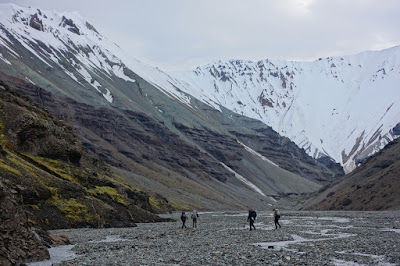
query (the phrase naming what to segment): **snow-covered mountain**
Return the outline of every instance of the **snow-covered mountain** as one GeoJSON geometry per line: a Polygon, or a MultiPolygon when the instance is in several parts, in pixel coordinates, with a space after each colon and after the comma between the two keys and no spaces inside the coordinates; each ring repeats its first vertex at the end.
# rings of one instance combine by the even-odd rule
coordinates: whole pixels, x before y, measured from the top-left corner
{"type": "Polygon", "coordinates": [[[377,52],[367,52],[352,56],[327,58],[312,62],[291,62],[266,60],[257,62],[237,60],[221,61],[198,68],[194,71],[168,74],[140,62],[127,54],[114,43],[103,36],[94,27],[78,14],[50,12],[32,8],[22,8],[12,4],[0,4],[0,63],[9,67],[7,74],[22,77],[33,84],[46,88],[59,95],[72,97],[87,103],[103,106],[111,105],[149,112],[148,106],[133,99],[132,87],[138,90],[154,107],[154,112],[164,112],[136,81],[143,79],[171,98],[177,100],[193,110],[197,108],[192,99],[198,99],[217,110],[225,107],[239,114],[262,121],[280,134],[289,138],[315,158],[327,156],[342,164],[347,171],[351,171],[359,161],[377,151],[397,136],[393,129],[400,121],[400,46],[377,52]],[[77,84],[87,90],[65,90],[77,84]],[[61,78],[64,86],[59,86],[61,78]]]}
{"type": "Polygon", "coordinates": [[[329,156],[343,165],[348,172],[354,169],[357,163],[367,156],[372,155],[399,135],[393,129],[400,121],[400,45],[393,48],[375,52],[365,52],[350,56],[322,58],[313,62],[298,62],[265,60],[256,62],[238,60],[220,61],[197,68],[193,71],[174,73],[172,75],[184,81],[191,94],[217,108],[221,105],[237,113],[253,118],[261,120],[282,135],[288,137],[313,157],[329,156]]]}
{"type": "MultiPolygon", "coordinates": [[[[39,9],[20,7],[14,4],[0,4],[0,44],[15,58],[23,57],[23,47],[34,56],[47,66],[50,73],[55,68],[59,68],[76,82],[112,103],[115,97],[113,92],[105,84],[115,79],[119,79],[130,82],[135,82],[134,75],[138,75],[168,94],[173,93],[180,100],[189,103],[187,96],[177,91],[175,81],[162,71],[142,63],[124,52],[119,46],[100,34],[93,26],[77,13],[69,12],[43,11],[39,9]]],[[[0,52],[0,60],[11,66],[13,62],[0,52]]],[[[26,77],[28,81],[34,83],[30,78],[26,77]]],[[[60,89],[60,94],[66,93],[60,89]]],[[[46,73],[39,73],[45,76],[46,73]]]]}
{"type": "Polygon", "coordinates": [[[314,160],[287,138],[281,136],[264,123],[235,113],[215,103],[214,96],[198,95],[196,89],[156,68],[144,64],[128,55],[77,13],[62,13],[34,8],[24,8],[11,4],[1,4],[0,9],[0,80],[44,106],[59,119],[68,122],[83,145],[120,171],[146,190],[155,191],[170,200],[198,208],[228,208],[248,205],[257,207],[266,204],[291,204],[293,195],[314,191],[343,175],[341,166],[330,161],[314,160]]]}

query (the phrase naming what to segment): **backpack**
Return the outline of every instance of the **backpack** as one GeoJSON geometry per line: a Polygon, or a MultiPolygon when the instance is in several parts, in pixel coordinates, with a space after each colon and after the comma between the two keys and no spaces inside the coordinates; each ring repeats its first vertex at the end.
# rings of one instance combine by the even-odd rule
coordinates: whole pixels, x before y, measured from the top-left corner
{"type": "Polygon", "coordinates": [[[257,215],[255,211],[251,211],[250,214],[250,218],[251,216],[252,220],[256,220],[257,215]]]}
{"type": "Polygon", "coordinates": [[[186,220],[187,218],[186,214],[184,213],[182,213],[181,218],[182,221],[186,220]]]}

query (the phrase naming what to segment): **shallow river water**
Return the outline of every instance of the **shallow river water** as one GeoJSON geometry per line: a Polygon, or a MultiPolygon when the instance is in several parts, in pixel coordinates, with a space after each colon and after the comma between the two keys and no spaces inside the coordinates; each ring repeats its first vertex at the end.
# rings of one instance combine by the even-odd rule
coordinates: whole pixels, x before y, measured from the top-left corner
{"type": "Polygon", "coordinates": [[[280,221],[282,227],[276,231],[273,221],[272,212],[258,212],[258,218],[255,223],[256,230],[250,231],[246,212],[228,212],[199,212],[198,228],[193,228],[190,217],[186,224],[187,228],[181,229],[180,213],[167,214],[161,216],[175,218],[177,222],[141,224],[133,228],[81,229],[56,230],[52,232],[58,234],[66,234],[74,245],[57,247],[51,250],[52,260],[29,265],[175,265],[400,265],[400,212],[305,212],[283,211],[280,221]]]}

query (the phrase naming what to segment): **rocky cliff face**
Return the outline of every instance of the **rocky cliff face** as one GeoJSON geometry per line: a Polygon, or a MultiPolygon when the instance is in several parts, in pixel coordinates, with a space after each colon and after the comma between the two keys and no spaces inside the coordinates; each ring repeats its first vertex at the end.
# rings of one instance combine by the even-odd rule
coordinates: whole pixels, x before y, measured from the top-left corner
{"type": "MultiPolygon", "coordinates": [[[[3,177],[4,172],[1,170],[0,179],[0,264],[6,266],[17,265],[26,261],[38,261],[48,259],[50,258],[47,248],[44,244],[42,244],[38,235],[34,232],[29,224],[28,218],[22,206],[22,200],[18,192],[21,188],[21,187],[10,182],[3,177]]],[[[0,147],[0,151],[2,154],[7,153],[0,147]]]]}

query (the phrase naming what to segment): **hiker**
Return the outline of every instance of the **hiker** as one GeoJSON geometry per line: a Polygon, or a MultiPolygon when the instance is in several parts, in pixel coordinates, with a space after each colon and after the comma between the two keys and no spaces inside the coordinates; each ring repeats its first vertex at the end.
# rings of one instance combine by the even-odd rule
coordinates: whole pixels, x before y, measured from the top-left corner
{"type": "Polygon", "coordinates": [[[187,216],[184,211],[183,213],[182,211],[181,217],[182,225],[182,229],[187,227],[185,225],[185,224],[188,217],[187,216]]]}
{"type": "Polygon", "coordinates": [[[280,216],[280,212],[279,209],[273,209],[274,215],[274,221],[276,229],[278,229],[278,225],[279,227],[280,229],[281,227],[281,225],[279,223],[280,216]]]}
{"type": "Polygon", "coordinates": [[[249,210],[248,219],[247,219],[250,223],[250,231],[251,231],[253,227],[255,231],[255,229],[256,229],[254,225],[254,221],[258,218],[257,217],[256,211],[252,210],[249,210]]]}
{"type": "Polygon", "coordinates": [[[197,219],[199,216],[196,210],[193,210],[192,215],[191,213],[191,217],[193,222],[193,228],[197,228],[197,219]]]}

